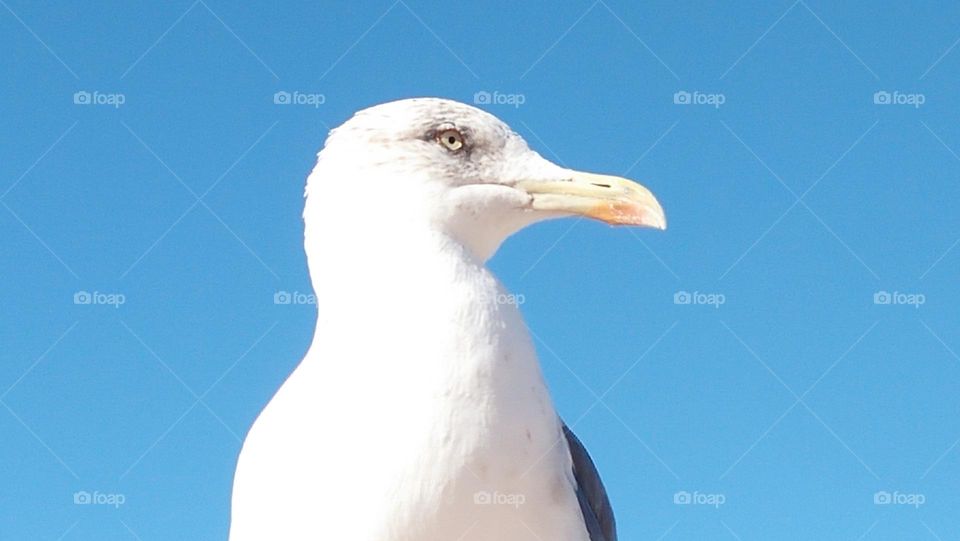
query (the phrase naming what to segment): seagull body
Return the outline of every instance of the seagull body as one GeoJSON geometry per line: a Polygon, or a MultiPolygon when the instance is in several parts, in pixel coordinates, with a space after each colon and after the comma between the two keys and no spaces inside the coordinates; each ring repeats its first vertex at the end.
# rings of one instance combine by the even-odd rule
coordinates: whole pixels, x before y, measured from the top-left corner
{"type": "Polygon", "coordinates": [[[622,179],[575,172],[547,162],[497,118],[469,106],[445,100],[424,98],[393,102],[361,111],[330,135],[307,184],[305,245],[319,312],[315,336],[308,353],[255,422],[243,446],[235,476],[230,541],[291,540],[386,541],[616,541],[612,512],[591,459],[556,413],[523,319],[513,298],[483,264],[511,233],[542,219],[581,214],[614,223],[665,227],[662,210],[646,189],[622,179]]]}

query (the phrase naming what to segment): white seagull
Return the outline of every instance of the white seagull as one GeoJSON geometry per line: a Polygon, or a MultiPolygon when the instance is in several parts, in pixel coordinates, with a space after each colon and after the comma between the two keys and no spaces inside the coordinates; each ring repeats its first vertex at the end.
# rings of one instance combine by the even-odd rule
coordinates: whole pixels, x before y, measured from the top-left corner
{"type": "Polygon", "coordinates": [[[234,479],[230,541],[615,541],[613,513],[592,459],[555,411],[532,342],[515,302],[484,264],[507,237],[526,226],[551,217],[584,216],[615,224],[666,228],[664,211],[649,190],[627,179],[568,170],[544,159],[502,121],[477,108],[444,99],[422,98],[391,102],[362,110],[330,134],[306,183],[305,246],[319,313],[313,342],[306,356],[256,420],[243,445],[234,479]]]}

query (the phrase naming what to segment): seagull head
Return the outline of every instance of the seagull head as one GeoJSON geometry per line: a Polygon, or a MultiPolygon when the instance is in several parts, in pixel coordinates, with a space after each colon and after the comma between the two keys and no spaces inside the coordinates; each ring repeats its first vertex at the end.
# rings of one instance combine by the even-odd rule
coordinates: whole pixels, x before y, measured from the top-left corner
{"type": "Polygon", "coordinates": [[[386,103],[357,112],[351,119],[332,131],[307,184],[308,202],[304,213],[309,237],[312,223],[334,220],[342,227],[380,229],[415,227],[425,228],[447,236],[469,249],[481,261],[488,259],[508,236],[531,224],[550,218],[581,216],[612,224],[667,228],[664,211],[652,193],[640,184],[620,177],[583,172],[556,165],[530,149],[524,139],[496,117],[474,107],[450,100],[431,98],[413,98],[386,103]]]}

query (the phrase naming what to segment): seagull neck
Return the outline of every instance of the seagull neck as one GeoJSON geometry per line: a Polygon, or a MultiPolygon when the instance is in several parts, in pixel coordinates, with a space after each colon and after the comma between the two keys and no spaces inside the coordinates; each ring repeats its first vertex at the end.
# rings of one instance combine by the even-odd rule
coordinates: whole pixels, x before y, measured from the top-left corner
{"type": "Polygon", "coordinates": [[[447,236],[435,231],[421,230],[413,232],[392,228],[388,231],[351,233],[348,240],[333,231],[308,230],[306,248],[317,302],[318,316],[314,340],[303,364],[315,366],[320,373],[329,374],[331,370],[341,371],[345,380],[367,377],[371,374],[404,378],[403,371],[412,370],[424,374],[446,374],[456,381],[475,370],[488,370],[491,348],[498,349],[505,336],[521,339],[525,331],[516,306],[497,302],[507,295],[491,272],[463,246],[447,236]]]}

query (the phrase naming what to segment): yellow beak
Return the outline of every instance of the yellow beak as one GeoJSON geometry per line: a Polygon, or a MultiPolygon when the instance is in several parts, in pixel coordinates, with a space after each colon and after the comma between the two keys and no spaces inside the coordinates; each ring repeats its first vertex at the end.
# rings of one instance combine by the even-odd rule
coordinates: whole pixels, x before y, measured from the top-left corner
{"type": "Polygon", "coordinates": [[[662,230],[666,229],[666,219],[663,209],[653,194],[644,186],[624,178],[576,171],[570,171],[570,176],[562,180],[554,180],[521,181],[514,186],[523,190],[532,196],[532,209],[567,214],[584,216],[602,221],[612,225],[633,225],[650,227],[662,230]]]}

